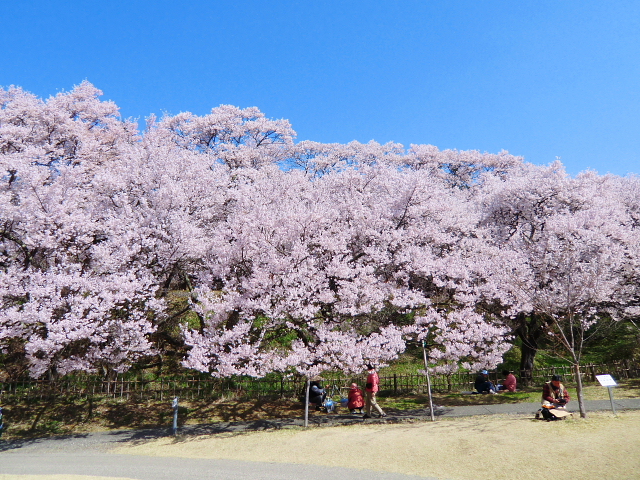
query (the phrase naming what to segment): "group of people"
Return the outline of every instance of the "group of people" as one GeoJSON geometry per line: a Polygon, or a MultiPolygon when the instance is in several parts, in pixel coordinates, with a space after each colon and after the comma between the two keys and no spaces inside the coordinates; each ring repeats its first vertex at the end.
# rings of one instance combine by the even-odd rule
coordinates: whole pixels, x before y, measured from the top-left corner
{"type": "Polygon", "coordinates": [[[474,385],[475,393],[482,394],[495,394],[501,391],[516,392],[517,380],[513,373],[507,370],[503,370],[502,372],[505,377],[501,383],[495,385],[490,381],[488,372],[487,370],[483,370],[478,373],[474,385]]]}
{"type": "MultiPolygon", "coordinates": [[[[550,381],[546,382],[543,387],[542,398],[542,406],[536,415],[536,418],[551,420],[571,415],[565,408],[570,399],[569,393],[563,384],[561,377],[557,375],[553,375],[550,381]]],[[[484,369],[477,374],[474,386],[476,391],[472,393],[485,394],[495,394],[502,391],[516,392],[517,381],[512,371],[504,370],[502,372],[505,377],[502,382],[495,385],[490,381],[488,371],[484,369]]]]}
{"type": "MultiPolygon", "coordinates": [[[[347,407],[353,414],[357,413],[362,414],[364,409],[364,414],[362,418],[371,418],[372,413],[372,409],[375,409],[380,417],[385,417],[387,416],[377,402],[376,395],[379,390],[379,377],[374,365],[367,365],[368,373],[364,393],[360,387],[355,383],[351,383],[347,401],[347,407]]],[[[327,393],[325,388],[323,388],[319,380],[310,381],[309,396],[309,402],[319,408],[327,403],[327,393]]]]}
{"type": "MultiPolygon", "coordinates": [[[[364,414],[363,418],[371,418],[373,408],[382,418],[387,416],[377,402],[376,395],[379,390],[379,376],[374,366],[367,364],[368,374],[364,392],[356,383],[351,383],[347,401],[347,408],[354,414],[364,414]]],[[[570,399],[568,391],[562,383],[561,376],[553,375],[550,381],[544,384],[542,396],[542,407],[540,411],[543,417],[549,419],[549,410],[555,409],[556,417],[564,417],[565,408],[570,399]]],[[[495,394],[499,392],[515,392],[517,387],[517,380],[512,371],[503,370],[504,379],[495,385],[490,381],[488,370],[483,370],[477,375],[474,386],[476,391],[472,393],[485,394],[495,394]]],[[[325,405],[327,400],[327,393],[318,380],[310,381],[309,402],[319,407],[325,405]]]]}

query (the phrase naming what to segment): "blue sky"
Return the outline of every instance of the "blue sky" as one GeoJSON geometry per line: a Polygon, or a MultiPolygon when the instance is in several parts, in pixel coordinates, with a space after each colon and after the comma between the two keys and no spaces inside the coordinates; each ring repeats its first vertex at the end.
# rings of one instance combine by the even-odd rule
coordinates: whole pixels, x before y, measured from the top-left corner
{"type": "Polygon", "coordinates": [[[123,116],[143,119],[151,113],[190,111],[203,115],[219,104],[259,107],[268,117],[289,119],[301,140],[325,142],[368,141],[431,144],[439,147],[497,152],[504,149],[537,164],[547,164],[559,157],[572,175],[589,168],[621,175],[640,170],[640,1],[542,0],[495,1],[473,0],[340,1],[164,0],[57,1],[3,0],[0,6],[0,86],[18,85],[44,98],[88,79],[120,107],[123,116]]]}

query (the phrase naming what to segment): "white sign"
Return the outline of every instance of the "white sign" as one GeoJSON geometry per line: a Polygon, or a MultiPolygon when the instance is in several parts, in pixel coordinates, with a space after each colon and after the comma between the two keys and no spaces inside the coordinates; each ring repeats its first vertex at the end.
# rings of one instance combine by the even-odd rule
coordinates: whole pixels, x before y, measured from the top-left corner
{"type": "Polygon", "coordinates": [[[596,375],[596,377],[600,384],[605,387],[617,386],[617,384],[613,378],[609,375],[596,375]]]}

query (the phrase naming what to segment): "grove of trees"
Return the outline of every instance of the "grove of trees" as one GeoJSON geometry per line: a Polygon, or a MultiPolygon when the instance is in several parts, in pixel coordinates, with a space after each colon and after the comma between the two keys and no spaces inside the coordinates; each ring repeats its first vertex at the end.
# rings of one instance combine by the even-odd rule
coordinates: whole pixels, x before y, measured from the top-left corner
{"type": "Polygon", "coordinates": [[[548,166],[535,166],[507,153],[443,150],[430,145],[332,144],[298,141],[288,121],[268,119],[257,108],[218,107],[202,117],[188,113],[149,119],[141,130],[135,122],[121,119],[115,104],[99,100],[102,92],[86,81],[71,90],[43,100],[15,86],[0,90],[0,345],[5,376],[56,376],[75,371],[120,372],[172,358],[186,367],[219,376],[295,371],[310,376],[325,370],[361,371],[366,363],[382,364],[395,359],[411,341],[428,340],[429,357],[436,369],[495,367],[517,337],[522,341],[522,370],[530,369],[539,345],[556,345],[555,351],[578,368],[587,340],[627,320],[634,321],[640,315],[640,179],[587,172],[571,178],[558,161],[548,166]]]}

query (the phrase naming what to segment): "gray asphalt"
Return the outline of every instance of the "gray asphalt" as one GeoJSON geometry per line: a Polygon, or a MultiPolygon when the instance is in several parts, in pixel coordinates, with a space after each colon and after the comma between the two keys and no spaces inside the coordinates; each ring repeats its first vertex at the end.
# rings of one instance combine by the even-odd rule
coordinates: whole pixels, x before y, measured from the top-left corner
{"type": "Polygon", "coordinates": [[[119,477],[146,480],[270,480],[327,479],[338,478],[360,480],[426,480],[421,477],[320,466],[221,460],[189,459],[105,454],[86,453],[57,453],[24,454],[11,457],[9,453],[2,457],[1,474],[36,474],[45,475],[64,474],[119,477]]]}
{"type": "MultiPolygon", "coordinates": [[[[172,434],[169,429],[149,429],[106,432],[39,439],[4,441],[0,440],[0,474],[35,474],[44,475],[65,474],[122,477],[144,480],[203,480],[207,479],[226,480],[294,480],[310,478],[346,478],[350,480],[426,480],[424,477],[340,468],[306,465],[220,460],[169,458],[110,454],[109,450],[123,442],[143,442],[172,434]]],[[[187,436],[296,427],[303,424],[301,418],[253,422],[234,422],[182,427],[178,433],[183,436],[187,436]]],[[[430,420],[428,408],[398,412],[388,411],[388,417],[363,420],[360,416],[347,414],[339,415],[314,415],[309,423],[312,428],[359,423],[396,423],[419,420],[430,420]]],[[[531,415],[540,407],[538,403],[484,405],[447,408],[438,407],[433,410],[437,418],[500,414],[531,415]]],[[[640,409],[640,399],[622,399],[614,401],[616,411],[640,409]]],[[[611,410],[610,400],[585,402],[587,411],[611,410]]],[[[577,402],[570,402],[568,409],[575,412],[578,407],[577,402]]]]}
{"type": "MultiPolygon", "coordinates": [[[[455,417],[498,414],[534,414],[540,407],[540,403],[516,403],[512,404],[481,405],[456,407],[443,412],[443,417],[455,417]]],[[[640,409],[640,398],[626,399],[614,399],[614,407],[616,412],[620,411],[640,409]]],[[[591,411],[612,411],[611,400],[597,400],[595,401],[585,401],[585,406],[587,413],[591,411]]],[[[578,412],[578,402],[572,400],[567,406],[567,410],[574,412],[578,412]]]]}

